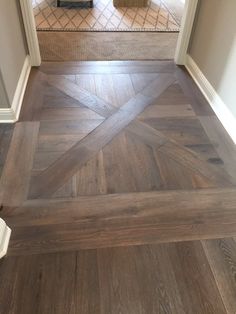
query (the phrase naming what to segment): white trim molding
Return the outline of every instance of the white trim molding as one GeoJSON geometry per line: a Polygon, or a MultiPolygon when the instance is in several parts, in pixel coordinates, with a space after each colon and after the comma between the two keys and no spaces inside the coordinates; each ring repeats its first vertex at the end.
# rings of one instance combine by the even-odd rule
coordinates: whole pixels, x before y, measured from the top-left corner
{"type": "Polygon", "coordinates": [[[11,229],[7,226],[4,220],[0,218],[0,259],[6,255],[9,243],[11,233],[11,229]]]}
{"type": "Polygon", "coordinates": [[[40,66],[41,62],[41,59],[39,46],[36,29],[35,21],[33,12],[32,1],[30,0],[20,0],[20,2],[22,14],[24,25],[27,41],[29,52],[31,64],[31,66],[40,66]]]}
{"type": "Polygon", "coordinates": [[[236,144],[236,118],[229,109],[227,105],[223,101],[216,91],[207,79],[193,59],[192,59],[190,55],[187,55],[186,62],[185,66],[190,74],[209,103],[216,115],[235,144],[236,144]]]}
{"type": "Polygon", "coordinates": [[[175,53],[175,57],[174,59],[176,64],[181,65],[185,65],[188,48],[192,31],[196,13],[197,10],[198,0],[186,0],[185,3],[184,11],[182,19],[181,24],[180,32],[178,38],[177,45],[175,53]]]}
{"type": "Polygon", "coordinates": [[[30,58],[29,54],[26,58],[24,63],[22,69],[16,89],[11,106],[9,107],[11,108],[0,108],[0,122],[7,123],[13,123],[17,121],[18,120],[22,104],[25,91],[31,68],[30,58]]]}

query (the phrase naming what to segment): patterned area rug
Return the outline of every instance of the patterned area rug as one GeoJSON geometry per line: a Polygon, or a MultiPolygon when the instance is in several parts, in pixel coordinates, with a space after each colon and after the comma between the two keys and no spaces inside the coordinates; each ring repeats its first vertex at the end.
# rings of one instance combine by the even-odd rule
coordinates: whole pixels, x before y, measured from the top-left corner
{"type": "Polygon", "coordinates": [[[94,8],[84,8],[72,6],[56,7],[56,0],[32,0],[37,30],[44,31],[113,31],[138,31],[136,32],[145,31],[161,32],[179,31],[180,22],[176,15],[172,12],[162,0],[152,0],[147,7],[137,8],[138,7],[124,8],[114,8],[112,0],[94,0],[94,8]]]}

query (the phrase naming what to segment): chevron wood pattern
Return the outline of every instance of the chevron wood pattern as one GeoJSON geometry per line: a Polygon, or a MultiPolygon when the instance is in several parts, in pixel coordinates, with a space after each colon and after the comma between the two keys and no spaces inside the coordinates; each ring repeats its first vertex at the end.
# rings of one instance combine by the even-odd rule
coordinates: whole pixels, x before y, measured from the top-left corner
{"type": "Polygon", "coordinates": [[[13,230],[8,256],[0,264],[0,307],[0,313],[77,313],[88,314],[133,313],[137,314],[176,313],[234,313],[236,306],[235,300],[236,228],[235,148],[200,93],[183,68],[178,68],[170,61],[119,62],[44,63],[41,67],[32,71],[27,89],[19,122],[15,125],[0,180],[1,216],[13,230]],[[13,301],[8,302],[13,288],[14,294],[13,301]],[[28,300],[22,297],[27,294],[28,300]]]}

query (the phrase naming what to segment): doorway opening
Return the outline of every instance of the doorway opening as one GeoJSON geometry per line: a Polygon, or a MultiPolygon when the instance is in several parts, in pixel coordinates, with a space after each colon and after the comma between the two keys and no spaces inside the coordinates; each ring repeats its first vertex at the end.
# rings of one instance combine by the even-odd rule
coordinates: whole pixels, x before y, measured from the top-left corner
{"type": "Polygon", "coordinates": [[[152,60],[175,59],[176,64],[184,64],[186,59],[187,49],[194,19],[197,6],[198,0],[151,0],[156,2],[149,2],[146,7],[118,7],[110,0],[94,0],[93,8],[70,5],[64,2],[62,7],[57,7],[56,2],[52,0],[21,0],[21,4],[23,16],[32,64],[36,66],[41,64],[41,56],[43,61],[80,61],[87,60],[92,61],[101,60],[105,61],[114,60],[152,60]],[[138,25],[135,20],[141,16],[139,12],[146,12],[146,21],[138,25]],[[98,22],[104,16],[105,12],[108,14],[102,27],[98,22]],[[150,26],[150,16],[156,14],[156,22],[150,26]],[[120,14],[120,20],[115,17],[120,14]],[[134,22],[127,22],[127,18],[134,22]],[[154,6],[159,10],[153,10],[154,6]],[[97,14],[97,20],[93,17],[97,14]],[[113,12],[111,15],[111,8],[113,8],[113,12]]]}

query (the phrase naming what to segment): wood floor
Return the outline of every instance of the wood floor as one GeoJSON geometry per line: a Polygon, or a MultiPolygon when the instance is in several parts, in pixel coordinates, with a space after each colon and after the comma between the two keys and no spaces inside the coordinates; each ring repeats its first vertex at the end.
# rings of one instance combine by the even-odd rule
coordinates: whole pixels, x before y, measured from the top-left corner
{"type": "Polygon", "coordinates": [[[0,314],[155,314],[160,313],[213,314],[236,313],[236,148],[194,83],[184,69],[176,67],[171,61],[117,61],[113,62],[90,62],[44,63],[40,68],[32,70],[23,105],[19,122],[15,124],[12,136],[3,142],[3,168],[0,182],[1,216],[13,230],[8,255],[0,261],[0,314]]]}

